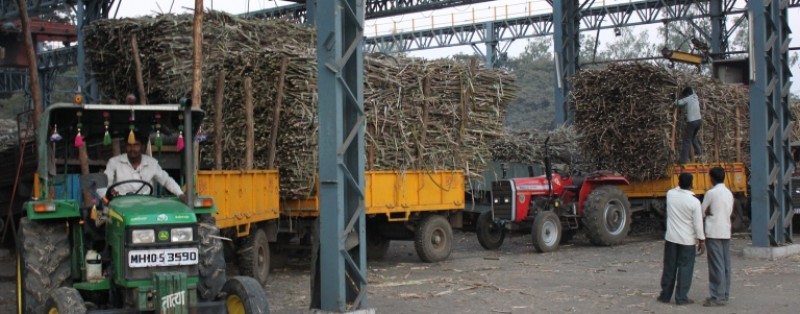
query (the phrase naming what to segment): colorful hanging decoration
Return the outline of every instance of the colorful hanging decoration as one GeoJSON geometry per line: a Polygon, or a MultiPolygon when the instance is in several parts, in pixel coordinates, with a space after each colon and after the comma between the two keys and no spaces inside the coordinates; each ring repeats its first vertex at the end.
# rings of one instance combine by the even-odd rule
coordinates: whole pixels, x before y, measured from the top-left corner
{"type": "Polygon", "coordinates": [[[63,139],[62,136],[58,133],[57,129],[57,125],[54,125],[52,135],[51,133],[50,140],[52,142],[58,142],[62,140],[63,139]]]}
{"type": "Polygon", "coordinates": [[[81,133],[82,125],[81,121],[82,113],[83,112],[79,111],[76,114],[78,118],[77,129],[77,133],[74,140],[74,146],[77,148],[83,146],[84,142],[84,141],[83,137],[81,133]]]}
{"type": "Polygon", "coordinates": [[[162,148],[163,144],[163,140],[160,133],[161,124],[160,121],[161,117],[160,113],[156,113],[155,118],[156,122],[155,125],[156,133],[154,141],[156,146],[159,150],[162,148]]]}
{"type": "Polygon", "coordinates": [[[183,131],[184,127],[182,122],[184,118],[183,114],[179,114],[178,118],[180,122],[180,125],[178,126],[179,134],[176,145],[177,147],[177,151],[182,151],[185,146],[183,135],[183,131]]]}
{"type": "Polygon", "coordinates": [[[127,143],[132,145],[136,143],[136,138],[134,133],[135,125],[133,124],[135,120],[135,118],[132,110],[129,120],[130,125],[129,126],[129,134],[127,139],[127,143]]]}
{"type": "Polygon", "coordinates": [[[204,142],[207,140],[207,136],[203,130],[201,126],[198,130],[198,131],[195,136],[195,142],[202,143],[200,142],[204,142]]]}
{"type": "Polygon", "coordinates": [[[105,131],[103,140],[103,144],[107,146],[111,144],[112,140],[109,131],[109,127],[110,123],[108,119],[109,119],[109,112],[105,111],[107,112],[103,112],[104,122],[105,131]]]}

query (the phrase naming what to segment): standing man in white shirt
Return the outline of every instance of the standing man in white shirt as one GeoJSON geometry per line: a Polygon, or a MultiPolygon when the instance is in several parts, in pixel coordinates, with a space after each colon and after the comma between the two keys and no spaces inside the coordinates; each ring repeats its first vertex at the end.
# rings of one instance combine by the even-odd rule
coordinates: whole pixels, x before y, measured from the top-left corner
{"type": "MultiPolygon", "coordinates": [[[[181,200],[185,202],[186,198],[179,184],[165,171],[161,168],[156,159],[142,153],[143,145],[143,141],[148,141],[148,134],[141,132],[136,132],[134,143],[126,143],[126,153],[111,158],[108,162],[105,171],[108,181],[108,186],[127,180],[142,180],[153,184],[154,180],[163,186],[171,193],[178,196],[181,200]]],[[[113,196],[124,195],[131,193],[150,193],[147,187],[140,183],[127,183],[119,186],[108,192],[113,196]]]]}
{"type": "Polygon", "coordinates": [[[691,285],[696,253],[696,248],[701,255],[705,250],[704,242],[705,238],[701,204],[692,191],[693,178],[691,174],[683,173],[679,175],[679,187],[669,190],[666,196],[667,206],[667,229],[665,237],[664,263],[661,281],[661,291],[656,300],[663,303],[669,303],[674,293],[676,305],[682,305],[695,303],[688,296],[691,285]],[[699,241],[699,247],[694,245],[699,241]]]}
{"type": "Polygon", "coordinates": [[[705,218],[706,243],[708,251],[707,259],[708,261],[710,297],[705,300],[703,306],[722,306],[728,302],[731,279],[731,260],[730,249],[731,227],[731,216],[734,204],[734,198],[732,192],[724,185],[725,171],[720,167],[710,168],[709,174],[713,187],[706,192],[702,205],[705,218]]]}

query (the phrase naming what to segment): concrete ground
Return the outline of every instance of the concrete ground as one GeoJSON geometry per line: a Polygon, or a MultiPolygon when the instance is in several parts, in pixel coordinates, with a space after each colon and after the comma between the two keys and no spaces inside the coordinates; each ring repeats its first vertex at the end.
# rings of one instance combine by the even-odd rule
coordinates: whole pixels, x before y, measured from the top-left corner
{"type": "MultiPolygon", "coordinates": [[[[732,242],[734,275],[730,303],[725,307],[705,308],[699,304],[708,295],[707,264],[704,256],[697,259],[690,297],[699,303],[685,306],[655,302],[659,288],[663,242],[658,235],[633,236],[623,245],[612,247],[594,247],[579,236],[572,244],[563,246],[556,252],[544,254],[534,253],[527,236],[508,239],[499,251],[484,251],[473,233],[456,232],[456,244],[450,259],[444,262],[429,264],[419,262],[411,242],[393,242],[389,253],[384,260],[370,263],[368,277],[368,302],[379,313],[796,313],[800,312],[800,255],[773,261],[742,258],[741,251],[751,243],[741,234],[732,242]]],[[[272,313],[306,313],[309,301],[309,272],[307,259],[290,259],[290,266],[274,270],[267,288],[272,313]]],[[[0,313],[12,313],[16,311],[15,298],[14,257],[0,253],[0,313]]]]}

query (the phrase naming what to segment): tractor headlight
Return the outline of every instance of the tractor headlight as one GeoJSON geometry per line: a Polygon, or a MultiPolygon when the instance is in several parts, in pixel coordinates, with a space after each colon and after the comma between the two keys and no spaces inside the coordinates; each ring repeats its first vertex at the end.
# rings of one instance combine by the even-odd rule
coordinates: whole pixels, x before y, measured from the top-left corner
{"type": "Polygon", "coordinates": [[[133,244],[137,244],[154,243],[155,241],[155,234],[154,230],[150,229],[143,229],[139,230],[132,230],[132,240],[133,244]]]}
{"type": "Polygon", "coordinates": [[[496,204],[499,203],[499,199],[496,198],[492,201],[496,204]]]}
{"type": "Polygon", "coordinates": [[[188,242],[193,240],[193,231],[191,227],[186,227],[184,228],[175,228],[171,229],[171,241],[174,242],[188,242]]]}
{"type": "Polygon", "coordinates": [[[504,199],[504,203],[510,203],[510,199],[509,197],[505,197],[504,199]]]}

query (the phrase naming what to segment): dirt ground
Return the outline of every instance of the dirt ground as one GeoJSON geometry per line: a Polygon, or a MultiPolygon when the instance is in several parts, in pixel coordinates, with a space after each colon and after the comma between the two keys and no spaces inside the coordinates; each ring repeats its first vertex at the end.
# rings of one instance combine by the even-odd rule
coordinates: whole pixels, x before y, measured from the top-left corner
{"type": "MultiPolygon", "coordinates": [[[[734,274],[730,302],[726,307],[704,308],[699,303],[708,295],[706,256],[697,259],[690,297],[699,304],[681,306],[656,302],[660,279],[663,242],[658,235],[632,236],[626,244],[614,247],[594,247],[580,237],[555,252],[544,254],[535,253],[527,236],[509,238],[499,251],[484,251],[473,233],[455,232],[457,242],[449,261],[431,264],[422,263],[417,259],[412,242],[393,242],[385,260],[369,263],[368,302],[379,313],[699,313],[797,313],[800,306],[800,256],[794,256],[775,261],[746,259],[741,256],[742,249],[751,244],[746,235],[740,235],[732,242],[734,274]]],[[[292,259],[289,266],[274,271],[267,287],[272,313],[306,313],[309,300],[309,269],[307,260],[292,259]]],[[[13,271],[15,259],[8,257],[0,260],[0,313],[15,313],[15,284],[13,271]]]]}

